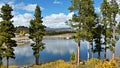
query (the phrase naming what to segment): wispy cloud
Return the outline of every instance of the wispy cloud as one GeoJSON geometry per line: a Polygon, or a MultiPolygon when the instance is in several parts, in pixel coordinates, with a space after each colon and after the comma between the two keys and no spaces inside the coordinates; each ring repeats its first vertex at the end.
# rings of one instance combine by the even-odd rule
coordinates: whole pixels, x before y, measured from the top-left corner
{"type": "Polygon", "coordinates": [[[16,0],[0,0],[1,3],[8,3],[9,4],[14,2],[16,0]]]}
{"type": "Polygon", "coordinates": [[[119,24],[120,20],[120,15],[118,14],[117,13],[116,20],[119,24]]]}
{"type": "MultiPolygon", "coordinates": [[[[31,4],[25,5],[24,3],[20,3],[15,5],[16,9],[20,9],[30,12],[34,12],[37,4],[31,4]]],[[[45,9],[42,7],[41,7],[40,6],[41,10],[45,9]]]]}
{"type": "MultiPolygon", "coordinates": [[[[120,0],[116,0],[118,4],[120,4],[120,0]]],[[[107,0],[109,2],[112,0],[107,0]]]]}
{"type": "Polygon", "coordinates": [[[95,11],[96,13],[100,13],[100,7],[95,7],[95,11]]]}
{"type": "Polygon", "coordinates": [[[53,4],[61,4],[63,3],[57,0],[54,0],[53,4]]]}

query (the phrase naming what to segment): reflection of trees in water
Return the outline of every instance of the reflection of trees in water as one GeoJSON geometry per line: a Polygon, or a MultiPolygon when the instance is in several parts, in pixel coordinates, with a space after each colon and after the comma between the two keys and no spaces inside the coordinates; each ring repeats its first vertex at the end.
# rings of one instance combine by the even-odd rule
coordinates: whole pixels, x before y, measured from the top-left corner
{"type": "Polygon", "coordinates": [[[53,40],[47,39],[46,40],[45,38],[44,43],[46,42],[45,48],[46,47],[45,51],[50,53],[57,54],[62,54],[60,55],[67,53],[72,53],[74,51],[75,53],[77,49],[76,48],[78,47],[74,46],[77,44],[71,39],[70,40],[60,39],[56,40],[58,39],[51,39],[53,40]],[[54,42],[54,43],[53,44],[53,42],[54,42]]]}
{"type": "MultiPolygon", "coordinates": [[[[42,56],[41,58],[41,62],[45,62],[54,60],[55,58],[55,60],[58,59],[58,56],[62,56],[59,58],[63,59],[62,58],[68,59],[71,57],[67,56],[69,52],[70,55],[73,51],[76,52],[77,48],[77,43],[75,43],[73,39],[66,40],[64,39],[44,39],[43,42],[46,43],[45,48],[46,46],[45,50],[42,51],[41,56],[42,56]],[[47,58],[50,56],[55,57],[51,59],[49,59],[47,58]],[[66,56],[68,57],[65,57],[66,56]]],[[[24,46],[19,46],[15,48],[16,60],[14,60],[10,59],[11,62],[9,62],[13,65],[25,65],[32,64],[34,63],[34,59],[33,52],[30,46],[31,45],[28,45],[24,46]]],[[[85,60],[86,58],[87,60],[87,46],[86,42],[80,41],[82,42],[81,45],[81,56],[80,58],[85,60]]],[[[119,48],[120,47],[119,44],[117,44],[116,49],[116,54],[114,55],[119,56],[120,56],[119,51],[120,53],[119,48]]],[[[108,49],[107,54],[107,58],[111,58],[111,54],[112,55],[110,51],[108,49]]],[[[97,54],[95,54],[93,55],[97,57],[97,54]]],[[[4,60],[6,59],[2,60],[5,62],[4,60]]]]}

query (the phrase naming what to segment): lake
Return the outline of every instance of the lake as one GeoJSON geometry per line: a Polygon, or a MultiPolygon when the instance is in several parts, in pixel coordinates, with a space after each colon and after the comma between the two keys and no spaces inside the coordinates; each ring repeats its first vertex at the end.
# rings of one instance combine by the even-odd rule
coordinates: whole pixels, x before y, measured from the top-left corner
{"type": "MultiPolygon", "coordinates": [[[[40,52],[40,62],[43,63],[52,61],[61,59],[67,61],[65,62],[69,61],[70,56],[72,52],[75,52],[76,54],[77,50],[77,43],[72,39],[65,39],[51,38],[47,38],[42,41],[45,43],[45,48],[44,50],[40,52]]],[[[15,47],[15,52],[14,52],[16,56],[16,59],[10,59],[10,65],[16,65],[20,66],[27,65],[31,65],[35,63],[35,58],[34,58],[32,49],[30,45],[31,44],[26,44],[28,45],[15,47]]],[[[86,42],[81,41],[80,59],[82,60],[86,60],[87,58],[87,46],[86,42]]],[[[116,49],[116,54],[114,55],[119,56],[120,56],[120,51],[119,47],[120,48],[119,44],[117,44],[116,49]]],[[[110,51],[108,49],[107,54],[107,58],[111,58],[111,54],[112,55],[110,51]]],[[[101,58],[103,58],[103,54],[105,53],[101,52],[101,58]]],[[[95,52],[94,57],[97,57],[97,53],[96,54],[95,52]]],[[[5,60],[7,59],[3,59],[3,63],[5,64],[5,60]]],[[[91,57],[91,54],[90,55],[91,57]]]]}

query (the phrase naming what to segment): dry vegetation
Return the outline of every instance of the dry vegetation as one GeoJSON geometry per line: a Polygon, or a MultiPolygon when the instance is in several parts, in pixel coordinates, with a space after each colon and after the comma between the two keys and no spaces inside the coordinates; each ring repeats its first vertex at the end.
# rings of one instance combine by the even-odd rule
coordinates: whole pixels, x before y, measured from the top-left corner
{"type": "MultiPolygon", "coordinates": [[[[59,60],[52,62],[47,63],[40,65],[33,65],[29,67],[22,67],[25,68],[119,68],[120,62],[119,64],[120,60],[119,59],[115,60],[111,59],[110,61],[101,60],[97,59],[89,59],[91,60],[84,62],[86,63],[80,63],[80,65],[77,65],[71,62],[69,63],[67,63],[63,60],[59,60]]],[[[9,66],[9,68],[19,68],[16,66],[9,66]]],[[[6,67],[2,65],[0,68],[4,68],[6,67]]]]}
{"type": "Polygon", "coordinates": [[[96,59],[91,59],[91,60],[87,62],[87,64],[88,68],[117,68],[116,61],[112,59],[109,61],[102,60],[96,59]]]}
{"type": "Polygon", "coordinates": [[[29,68],[75,68],[75,65],[69,64],[65,62],[62,60],[57,60],[59,61],[50,62],[45,64],[39,65],[34,65],[29,68]]]}
{"type": "Polygon", "coordinates": [[[118,68],[117,65],[116,61],[112,59],[109,61],[102,60],[96,59],[92,59],[88,61],[84,64],[77,65],[70,63],[66,63],[65,61],[61,60],[56,61],[54,62],[50,62],[45,64],[39,65],[34,65],[28,68],[118,68]]]}

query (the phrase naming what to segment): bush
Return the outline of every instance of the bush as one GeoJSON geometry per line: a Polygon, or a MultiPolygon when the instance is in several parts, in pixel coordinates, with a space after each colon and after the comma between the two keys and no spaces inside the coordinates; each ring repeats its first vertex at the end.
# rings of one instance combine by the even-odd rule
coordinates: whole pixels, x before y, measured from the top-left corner
{"type": "Polygon", "coordinates": [[[111,59],[113,60],[101,62],[94,67],[96,68],[117,68],[117,66],[115,62],[115,60],[111,59]]]}
{"type": "Polygon", "coordinates": [[[1,68],[5,68],[5,66],[1,64],[0,67],[1,68]]]}
{"type": "Polygon", "coordinates": [[[76,65],[75,64],[67,63],[66,62],[62,60],[58,60],[53,62],[46,63],[41,65],[34,65],[31,67],[28,68],[117,68],[115,60],[105,61],[106,60],[101,60],[93,58],[93,59],[88,60],[90,61],[85,62],[85,64],[81,64],[76,67],[76,65]]]}
{"type": "Polygon", "coordinates": [[[87,62],[87,66],[90,68],[95,68],[95,65],[99,64],[101,61],[101,60],[93,58],[91,59],[87,62]]]}
{"type": "Polygon", "coordinates": [[[74,61],[75,59],[75,53],[74,52],[71,54],[70,61],[74,61]]]}
{"type": "Polygon", "coordinates": [[[63,61],[63,60],[59,60],[57,61],[51,62],[40,65],[34,65],[31,67],[29,68],[75,68],[75,66],[71,64],[69,64],[63,61]]]}
{"type": "Polygon", "coordinates": [[[117,66],[115,62],[115,60],[111,59],[113,60],[108,61],[96,59],[92,59],[87,62],[87,67],[90,68],[117,68],[117,66]]]}

